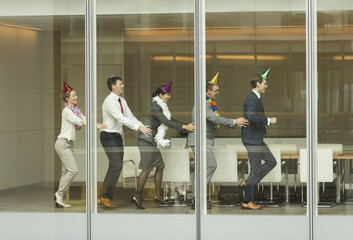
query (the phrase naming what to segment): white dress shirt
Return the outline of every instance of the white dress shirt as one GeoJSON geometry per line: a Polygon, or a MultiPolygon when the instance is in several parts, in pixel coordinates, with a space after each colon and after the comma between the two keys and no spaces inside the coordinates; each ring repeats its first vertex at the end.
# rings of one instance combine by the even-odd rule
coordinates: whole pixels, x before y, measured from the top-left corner
{"type": "Polygon", "coordinates": [[[123,125],[128,127],[133,130],[137,131],[139,127],[144,125],[136,119],[129,108],[125,99],[111,92],[105,99],[102,106],[103,122],[108,128],[102,130],[106,132],[117,133],[122,134],[123,130],[123,125]],[[118,100],[120,97],[123,110],[124,114],[122,113],[120,104],[118,100]]]}
{"type": "Polygon", "coordinates": [[[75,125],[81,126],[81,121],[86,122],[86,120],[85,116],[81,113],[81,116],[79,117],[74,114],[72,110],[66,107],[63,109],[62,116],[61,131],[58,137],[59,138],[67,139],[68,141],[72,141],[76,140],[76,132],[75,125]]]}
{"type": "MultiPolygon", "coordinates": [[[[260,100],[261,97],[259,93],[258,93],[254,90],[252,90],[260,100]]],[[[267,118],[267,125],[270,125],[270,118],[267,118]]]]}

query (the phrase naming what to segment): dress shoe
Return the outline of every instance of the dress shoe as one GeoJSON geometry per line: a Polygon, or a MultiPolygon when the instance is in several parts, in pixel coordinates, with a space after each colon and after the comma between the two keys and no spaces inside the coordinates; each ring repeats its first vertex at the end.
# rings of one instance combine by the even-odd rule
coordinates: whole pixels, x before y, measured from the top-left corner
{"type": "Polygon", "coordinates": [[[100,200],[103,205],[107,208],[116,208],[117,206],[112,204],[111,200],[107,198],[101,197],[100,196],[100,200]]]}
{"type": "Polygon", "coordinates": [[[135,197],[134,195],[131,200],[132,201],[130,202],[135,204],[137,208],[142,210],[145,209],[141,204],[141,203],[142,202],[138,203],[136,198],[135,197]]]}
{"type": "Polygon", "coordinates": [[[245,190],[247,184],[246,181],[242,181],[239,186],[244,190],[245,190]]]}
{"type": "Polygon", "coordinates": [[[262,206],[257,205],[251,201],[248,203],[246,203],[242,202],[241,207],[242,209],[249,210],[259,210],[263,208],[262,206]]]}
{"type": "Polygon", "coordinates": [[[158,203],[162,205],[167,205],[167,204],[162,198],[155,196],[154,195],[154,200],[157,205],[158,203]]]}

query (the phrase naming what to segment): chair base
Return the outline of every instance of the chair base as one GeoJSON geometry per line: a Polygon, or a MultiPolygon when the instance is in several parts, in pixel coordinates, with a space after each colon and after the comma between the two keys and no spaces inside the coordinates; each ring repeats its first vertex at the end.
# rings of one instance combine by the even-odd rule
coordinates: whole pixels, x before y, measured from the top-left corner
{"type": "MultiPolygon", "coordinates": [[[[331,208],[336,206],[337,205],[339,204],[336,202],[319,202],[318,204],[318,208],[331,208]]],[[[306,207],[305,208],[307,207],[307,203],[305,201],[302,205],[302,207],[306,207]]]]}
{"type": "Polygon", "coordinates": [[[353,198],[349,197],[351,198],[345,198],[343,203],[346,204],[353,204],[353,198]]]}
{"type": "Polygon", "coordinates": [[[257,206],[258,205],[260,205],[270,208],[276,208],[281,207],[287,204],[286,203],[285,201],[272,201],[258,200],[260,201],[256,201],[257,206]]]}

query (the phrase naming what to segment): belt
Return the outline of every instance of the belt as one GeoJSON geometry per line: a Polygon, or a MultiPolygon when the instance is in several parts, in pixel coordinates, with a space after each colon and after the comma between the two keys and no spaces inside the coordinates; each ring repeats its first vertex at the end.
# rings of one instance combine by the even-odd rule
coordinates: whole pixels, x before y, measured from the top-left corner
{"type": "Polygon", "coordinates": [[[105,133],[106,133],[118,136],[122,136],[122,134],[115,132],[108,132],[102,131],[105,133]]]}

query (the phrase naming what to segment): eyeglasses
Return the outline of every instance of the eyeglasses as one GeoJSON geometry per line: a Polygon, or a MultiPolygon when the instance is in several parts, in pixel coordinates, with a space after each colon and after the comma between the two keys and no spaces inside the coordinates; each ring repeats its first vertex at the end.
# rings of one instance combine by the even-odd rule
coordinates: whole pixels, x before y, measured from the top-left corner
{"type": "Polygon", "coordinates": [[[219,93],[219,89],[215,90],[211,90],[214,92],[219,93]]]}

